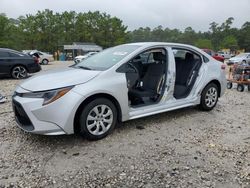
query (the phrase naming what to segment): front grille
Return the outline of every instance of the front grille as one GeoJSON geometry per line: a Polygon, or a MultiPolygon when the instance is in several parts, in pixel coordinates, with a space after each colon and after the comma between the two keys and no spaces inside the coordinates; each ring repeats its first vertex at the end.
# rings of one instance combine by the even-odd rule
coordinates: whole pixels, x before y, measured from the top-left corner
{"type": "Polygon", "coordinates": [[[34,130],[34,126],[33,125],[23,108],[20,103],[19,103],[13,99],[12,103],[13,105],[13,109],[15,114],[15,118],[17,122],[24,130],[29,131],[30,131],[34,130]]]}

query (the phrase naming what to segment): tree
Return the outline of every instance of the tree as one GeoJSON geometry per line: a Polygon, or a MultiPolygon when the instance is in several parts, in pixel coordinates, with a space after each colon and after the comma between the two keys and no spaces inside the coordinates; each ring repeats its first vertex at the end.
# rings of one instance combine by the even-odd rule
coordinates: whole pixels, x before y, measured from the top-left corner
{"type": "Polygon", "coordinates": [[[250,22],[245,22],[241,28],[239,32],[238,39],[238,43],[240,47],[240,48],[244,49],[249,52],[250,50],[250,22]]]}
{"type": "Polygon", "coordinates": [[[0,47],[7,47],[21,50],[22,49],[38,49],[44,51],[54,52],[60,46],[74,42],[88,42],[95,43],[104,47],[105,48],[127,42],[141,42],[156,41],[177,42],[195,45],[201,48],[210,48],[216,50],[223,48],[235,49],[239,47],[245,49],[246,51],[250,51],[250,22],[246,22],[240,29],[231,27],[235,18],[230,17],[221,24],[214,22],[210,23],[209,31],[203,32],[195,32],[191,27],[187,27],[183,32],[177,29],[164,28],[160,25],[152,29],[148,27],[141,27],[132,31],[127,31],[127,26],[124,25],[122,20],[116,17],[112,17],[111,15],[97,11],[93,12],[76,13],[75,11],[67,11],[60,13],[54,13],[52,10],[46,9],[42,11],[38,11],[35,15],[29,14],[24,16],[20,16],[18,19],[8,18],[5,14],[0,14],[0,47]]]}
{"type": "Polygon", "coordinates": [[[207,39],[198,39],[195,44],[195,46],[200,47],[198,48],[212,49],[213,49],[212,43],[211,40],[207,39]]]}
{"type": "Polygon", "coordinates": [[[221,44],[222,44],[222,48],[227,48],[231,50],[232,51],[234,51],[238,49],[238,45],[237,40],[234,36],[230,35],[228,36],[226,36],[223,40],[221,44]]]}
{"type": "Polygon", "coordinates": [[[188,44],[194,45],[197,39],[197,36],[195,32],[191,27],[187,27],[184,32],[182,36],[182,42],[188,44]]]}
{"type": "Polygon", "coordinates": [[[151,41],[165,41],[166,39],[164,35],[164,31],[162,26],[160,24],[158,27],[154,28],[151,34],[151,39],[152,37],[151,41]]]}
{"type": "Polygon", "coordinates": [[[5,14],[0,14],[0,46],[3,47],[7,47],[9,42],[7,39],[8,37],[8,31],[10,23],[8,19],[5,14]]]}

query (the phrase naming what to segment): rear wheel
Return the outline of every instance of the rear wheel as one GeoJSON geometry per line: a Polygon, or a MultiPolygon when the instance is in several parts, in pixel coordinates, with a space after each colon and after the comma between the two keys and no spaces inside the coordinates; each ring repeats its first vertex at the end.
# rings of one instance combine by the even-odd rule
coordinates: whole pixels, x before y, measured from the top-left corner
{"type": "Polygon", "coordinates": [[[11,76],[16,79],[22,79],[27,77],[28,75],[26,68],[23,66],[20,65],[16,66],[12,69],[11,76]]]}
{"type": "Polygon", "coordinates": [[[201,96],[200,108],[205,111],[209,111],[213,109],[216,105],[218,100],[218,88],[216,84],[212,83],[208,84],[203,90],[201,96]]]}
{"type": "Polygon", "coordinates": [[[116,108],[113,103],[109,100],[105,98],[99,98],[94,100],[87,104],[85,108],[83,110],[80,116],[80,133],[85,136],[90,140],[96,140],[101,139],[107,136],[114,128],[116,124],[117,120],[117,112],[116,108]]]}
{"type": "Polygon", "coordinates": [[[42,62],[43,65],[48,65],[49,61],[47,59],[43,59],[42,62]]]}
{"type": "Polygon", "coordinates": [[[240,84],[238,84],[237,89],[237,91],[242,92],[244,91],[244,85],[240,84]]]}

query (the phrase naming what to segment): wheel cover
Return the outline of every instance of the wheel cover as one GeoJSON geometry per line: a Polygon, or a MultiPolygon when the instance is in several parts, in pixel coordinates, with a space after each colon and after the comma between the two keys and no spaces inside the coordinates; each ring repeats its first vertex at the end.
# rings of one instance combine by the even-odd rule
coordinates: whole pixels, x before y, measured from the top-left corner
{"type": "Polygon", "coordinates": [[[18,79],[21,78],[25,78],[27,76],[27,72],[25,68],[21,66],[18,66],[14,68],[12,72],[12,76],[18,79]]]}
{"type": "Polygon", "coordinates": [[[45,59],[41,62],[44,64],[47,64],[48,62],[49,61],[45,59]]]}
{"type": "Polygon", "coordinates": [[[227,88],[230,89],[232,88],[232,83],[230,82],[227,83],[227,88]]]}
{"type": "Polygon", "coordinates": [[[211,88],[210,87],[206,93],[205,98],[205,103],[207,107],[212,107],[216,104],[218,95],[217,90],[216,88],[212,87],[211,88]]]}
{"type": "Polygon", "coordinates": [[[94,135],[101,135],[107,132],[110,128],[113,122],[113,112],[109,106],[103,104],[101,105],[95,106],[89,113],[86,120],[86,125],[89,132],[94,135]]]}
{"type": "Polygon", "coordinates": [[[238,85],[237,88],[238,91],[244,91],[244,86],[242,85],[238,85]]]}

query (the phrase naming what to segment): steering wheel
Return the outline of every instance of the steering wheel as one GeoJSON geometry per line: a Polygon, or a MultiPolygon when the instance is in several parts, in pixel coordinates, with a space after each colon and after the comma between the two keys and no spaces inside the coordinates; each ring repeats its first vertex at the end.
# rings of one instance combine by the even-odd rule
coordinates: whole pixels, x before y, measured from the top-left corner
{"type": "Polygon", "coordinates": [[[128,72],[131,74],[127,74],[128,88],[132,88],[138,81],[140,77],[139,72],[136,66],[131,63],[128,63],[128,65],[130,68],[134,70],[134,72],[130,71],[132,72],[128,72]]]}
{"type": "Polygon", "coordinates": [[[139,72],[136,66],[131,63],[128,63],[129,66],[133,69],[134,69],[135,73],[139,74],[139,72]]]}

